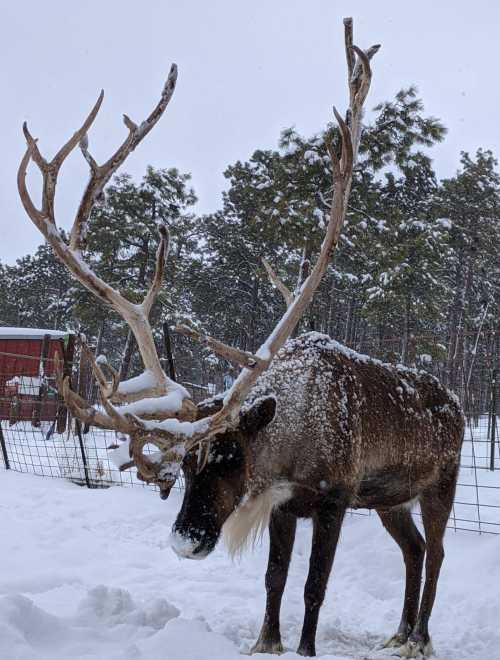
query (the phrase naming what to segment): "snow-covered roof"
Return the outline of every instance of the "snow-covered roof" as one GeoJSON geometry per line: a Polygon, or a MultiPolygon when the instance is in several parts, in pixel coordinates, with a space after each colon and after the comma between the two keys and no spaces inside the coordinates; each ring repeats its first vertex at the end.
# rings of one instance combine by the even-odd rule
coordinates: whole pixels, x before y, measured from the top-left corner
{"type": "Polygon", "coordinates": [[[12,327],[0,327],[0,339],[42,339],[46,335],[50,335],[51,338],[61,338],[71,333],[65,331],[61,331],[50,329],[26,328],[12,327]]]}

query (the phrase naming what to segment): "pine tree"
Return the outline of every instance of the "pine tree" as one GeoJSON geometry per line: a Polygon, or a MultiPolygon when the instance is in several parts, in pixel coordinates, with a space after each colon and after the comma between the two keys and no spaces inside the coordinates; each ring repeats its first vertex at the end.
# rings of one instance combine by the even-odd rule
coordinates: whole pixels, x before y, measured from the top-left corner
{"type": "Polygon", "coordinates": [[[1,271],[3,307],[2,322],[13,326],[64,329],[68,327],[74,327],[72,316],[74,301],[74,284],[65,268],[59,261],[48,246],[40,245],[33,255],[28,255],[17,260],[15,266],[4,266],[1,271]]]}
{"type": "Polygon", "coordinates": [[[482,323],[493,323],[498,318],[500,294],[498,284],[499,265],[497,248],[500,237],[499,212],[500,208],[500,178],[495,169],[497,162],[490,151],[477,150],[475,160],[466,153],[462,153],[460,170],[455,177],[443,181],[435,200],[436,211],[450,227],[449,247],[443,274],[447,281],[450,292],[447,316],[448,352],[446,375],[449,387],[456,388],[464,382],[474,350],[475,334],[482,323]]]}

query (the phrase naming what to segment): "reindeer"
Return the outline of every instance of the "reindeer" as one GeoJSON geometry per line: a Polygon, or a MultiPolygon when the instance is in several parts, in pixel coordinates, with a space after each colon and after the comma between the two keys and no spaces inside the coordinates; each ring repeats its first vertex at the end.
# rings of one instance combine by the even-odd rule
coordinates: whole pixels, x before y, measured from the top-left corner
{"type": "Polygon", "coordinates": [[[111,365],[96,359],[82,338],[82,349],[90,361],[99,389],[101,406],[96,407],[72,390],[69,376],[59,367],[57,384],[72,415],[85,423],[129,435],[130,459],[122,468],[135,464],[140,478],[157,484],[166,498],[182,469],[187,480],[183,504],[172,530],[172,547],[179,556],[202,559],[213,550],[223,530],[231,552],[236,553],[270,526],[270,552],[266,581],[267,599],[265,619],[254,652],[282,652],[278,613],[293,545],[297,517],[313,518],[313,543],[305,591],[305,616],[298,652],[314,656],[316,628],[345,511],[350,507],[372,507],[401,548],[406,566],[406,588],[401,622],[395,635],[385,644],[407,658],[431,653],[428,625],[443,555],[443,536],[454,494],[464,422],[457,400],[429,375],[383,364],[352,352],[324,336],[313,333],[288,341],[325,274],[343,227],[360,140],[363,107],[371,82],[371,60],[379,48],[378,44],[364,51],[353,44],[352,19],[344,19],[350,101],[345,119],[333,108],[338,125],[338,144],[324,140],[331,160],[333,191],[325,235],[317,260],[293,294],[267,262],[263,262],[270,279],[283,295],[288,309],[255,355],[236,349],[185,325],[176,329],[243,368],[225,397],[195,406],[185,389],[165,374],[155,347],[149,316],[162,283],[169,242],[168,228],[163,224],[150,288],[140,304],[134,303],[101,279],[83,257],[91,212],[111,176],[161,118],[173,95],[178,69],[173,64],[158,104],[140,125],[123,115],[129,135],[105,163],[99,165],[90,153],[87,134],[99,111],[103,94],[79,129],[48,162],[25,124],[23,128],[28,147],[18,170],[18,189],[25,211],[72,275],[127,322],[136,339],[145,370],[141,375],[123,382],[111,365]],[[54,203],[58,174],[65,159],[78,144],[91,170],[67,243],[57,229],[54,203]],[[26,170],[33,161],[42,174],[42,207],[37,209],[26,187],[26,170]],[[408,507],[417,500],[421,507],[427,547],[412,520],[408,507]],[[427,551],[425,585],[420,602],[420,586],[425,547],[427,551]],[[144,452],[146,444],[159,449],[153,457],[144,452]]]}
{"type": "MultiPolygon", "coordinates": [[[[196,453],[188,453],[184,459],[185,492],[182,507],[172,529],[171,546],[180,557],[204,559],[214,548],[222,530],[231,554],[239,553],[249,540],[255,540],[269,525],[270,545],[266,580],[267,600],[263,626],[253,652],[282,653],[279,613],[294,542],[297,518],[312,518],[313,536],[310,567],[304,591],[305,615],[298,653],[308,656],[315,655],[315,632],[345,512],[349,507],[375,509],[383,524],[402,550],[407,575],[403,611],[397,632],[383,646],[394,647],[403,658],[431,654],[428,626],[443,556],[443,538],[454,497],[463,432],[463,418],[458,401],[434,377],[426,373],[382,363],[359,354],[318,333],[310,333],[288,342],[279,352],[268,371],[261,376],[242,409],[238,429],[217,437],[212,441],[205,468],[200,472],[196,453]],[[427,543],[426,576],[420,607],[419,597],[426,544],[414,523],[410,510],[417,501],[420,505],[427,543]]],[[[199,405],[199,415],[210,414],[224,404],[220,398],[199,405]]]]}

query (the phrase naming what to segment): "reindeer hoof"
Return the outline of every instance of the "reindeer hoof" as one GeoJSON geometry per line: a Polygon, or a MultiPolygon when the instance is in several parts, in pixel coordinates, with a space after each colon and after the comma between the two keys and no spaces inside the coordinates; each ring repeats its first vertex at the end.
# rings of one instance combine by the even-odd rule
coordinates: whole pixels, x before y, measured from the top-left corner
{"type": "Polygon", "coordinates": [[[433,654],[433,650],[431,641],[427,642],[410,640],[407,643],[395,650],[394,655],[404,658],[427,658],[433,654]]]}
{"type": "Polygon", "coordinates": [[[250,649],[249,655],[260,653],[264,653],[280,655],[284,652],[283,646],[281,641],[276,642],[264,641],[259,639],[254,646],[250,649]]]}
{"type": "Polygon", "coordinates": [[[385,642],[383,642],[379,649],[387,649],[398,648],[403,646],[407,643],[408,639],[408,635],[405,635],[401,633],[395,633],[392,637],[388,638],[385,642]]]}
{"type": "Polygon", "coordinates": [[[314,645],[307,645],[309,644],[303,645],[301,644],[297,650],[297,654],[303,656],[308,657],[312,657],[316,656],[316,652],[315,647],[314,645]]]}

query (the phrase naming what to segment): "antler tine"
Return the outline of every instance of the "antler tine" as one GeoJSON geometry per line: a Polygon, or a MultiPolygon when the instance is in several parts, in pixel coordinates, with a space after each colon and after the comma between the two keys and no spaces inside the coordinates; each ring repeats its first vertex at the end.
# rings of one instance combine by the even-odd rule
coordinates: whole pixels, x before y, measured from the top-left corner
{"type": "Polygon", "coordinates": [[[361,106],[367,94],[371,80],[372,74],[370,60],[366,53],[361,49],[354,45],[350,48],[357,54],[358,58],[353,76],[353,85],[359,85],[354,97],[354,106],[361,106]],[[356,74],[360,67],[362,71],[362,75],[356,74]]]}
{"type": "Polygon", "coordinates": [[[285,301],[287,308],[292,304],[293,298],[292,294],[288,288],[282,281],[269,263],[264,257],[261,260],[265,268],[270,281],[281,293],[285,301]]]}
{"type": "Polygon", "coordinates": [[[22,126],[23,133],[25,137],[31,157],[36,164],[43,173],[45,172],[48,165],[48,163],[45,158],[41,154],[37,145],[37,141],[30,133],[26,120],[22,126]]]}
{"type": "Polygon", "coordinates": [[[46,230],[45,221],[46,219],[44,213],[35,206],[28,192],[26,185],[26,178],[27,168],[32,157],[32,147],[28,144],[27,149],[22,159],[18,170],[17,181],[18,189],[23,206],[27,214],[39,230],[45,235],[46,230]]]}
{"type": "Polygon", "coordinates": [[[380,50],[381,46],[381,44],[374,44],[364,51],[369,60],[371,60],[376,53],[380,50]]]}
{"type": "Polygon", "coordinates": [[[97,163],[88,150],[89,141],[88,139],[88,135],[86,132],[81,138],[79,142],[79,146],[83,156],[87,162],[92,173],[95,173],[98,168],[98,164],[97,163]]]}
{"type": "Polygon", "coordinates": [[[113,401],[116,393],[118,389],[120,382],[120,373],[116,370],[106,361],[102,366],[110,373],[112,380],[112,385],[111,389],[110,400],[113,401]]]}
{"type": "Polygon", "coordinates": [[[82,351],[91,365],[92,372],[98,384],[102,398],[108,399],[114,391],[114,382],[110,388],[107,380],[95,358],[93,353],[88,346],[85,340],[84,340],[80,334],[80,340],[82,351]]]}
{"type": "Polygon", "coordinates": [[[341,178],[342,174],[340,162],[336,153],[335,154],[335,149],[331,141],[326,141],[326,147],[329,154],[332,166],[333,174],[333,178],[334,182],[341,178]]]}
{"type": "Polygon", "coordinates": [[[129,454],[137,468],[139,478],[147,482],[155,482],[161,487],[170,488],[176,480],[178,468],[185,454],[185,449],[183,444],[179,443],[174,446],[170,443],[164,441],[157,433],[153,434],[149,433],[143,429],[138,428],[131,433],[131,441],[129,445],[129,454]],[[150,459],[143,451],[144,447],[149,444],[156,446],[162,453],[163,457],[161,462],[156,462],[150,459]],[[172,471],[170,474],[168,468],[170,466],[172,471]],[[167,463],[167,469],[164,467],[167,463]]]}
{"type": "Polygon", "coordinates": [[[120,430],[120,428],[126,429],[126,434],[131,432],[130,424],[127,420],[112,404],[109,397],[104,396],[101,390],[101,402],[106,412],[116,425],[116,429],[120,430]]]}
{"type": "Polygon", "coordinates": [[[88,151],[88,144],[84,141],[82,152],[91,169],[91,176],[83,195],[72,228],[70,238],[70,249],[82,250],[84,230],[94,204],[96,200],[111,177],[129,155],[152,129],[163,114],[174,92],[178,73],[176,64],[172,64],[170,71],[159,101],[145,121],[138,126],[127,115],[123,115],[123,121],[129,132],[124,141],[105,163],[99,166],[88,151]]]}
{"type": "Polygon", "coordinates": [[[56,362],[56,373],[58,388],[62,391],[64,400],[75,416],[87,423],[108,429],[117,430],[125,433],[130,430],[130,423],[111,405],[109,401],[116,391],[119,383],[117,372],[110,365],[106,364],[112,376],[112,383],[110,387],[100,367],[82,335],[80,335],[80,341],[83,354],[91,364],[92,372],[98,383],[101,396],[101,401],[106,412],[107,416],[95,408],[81,396],[71,390],[69,376],[63,376],[59,361],[56,362]]]}
{"type": "Polygon", "coordinates": [[[50,163],[42,156],[35,140],[29,130],[26,122],[23,123],[23,132],[28,145],[27,157],[23,158],[18,174],[18,185],[23,204],[29,216],[43,233],[44,220],[55,227],[54,206],[54,201],[58,172],[63,162],[92,124],[99,110],[103,97],[103,91],[81,127],[65,144],[57,153],[50,163]],[[25,183],[26,170],[31,158],[41,171],[43,184],[42,203],[41,210],[36,209],[27,191],[25,183]]]}
{"type": "Polygon", "coordinates": [[[355,65],[355,58],[352,51],[353,39],[353,21],[352,17],[348,17],[343,19],[344,27],[344,31],[345,47],[348,75],[348,82],[350,83],[353,73],[355,65]]]}
{"type": "Polygon", "coordinates": [[[165,265],[168,257],[170,241],[170,235],[166,225],[162,224],[159,227],[160,240],[156,255],[155,272],[149,289],[143,301],[142,306],[146,315],[148,316],[159,292],[161,287],[164,275],[165,265]]]}
{"type": "Polygon", "coordinates": [[[55,177],[57,173],[64,161],[74,148],[80,143],[81,139],[85,136],[95,120],[104,99],[104,91],[102,89],[94,106],[80,128],[72,136],[59,150],[53,159],[50,164],[55,170],[55,177]]]}
{"type": "Polygon", "coordinates": [[[71,389],[70,384],[70,378],[66,375],[58,387],[62,394],[66,405],[72,414],[83,422],[103,429],[119,431],[123,433],[129,433],[131,428],[129,423],[124,418],[116,419],[103,413],[94,407],[82,397],[71,389]]]}
{"type": "Polygon", "coordinates": [[[362,107],[368,93],[372,75],[371,71],[370,60],[380,48],[379,44],[374,45],[364,51],[353,44],[353,22],[352,18],[344,18],[345,49],[348,72],[348,82],[350,98],[350,104],[348,114],[348,122],[351,134],[351,140],[353,147],[353,164],[357,163],[356,162],[361,133],[361,123],[362,107]]]}
{"type": "Polygon", "coordinates": [[[174,331],[181,335],[186,336],[196,341],[209,348],[214,352],[230,362],[249,369],[253,369],[263,361],[258,357],[249,353],[223,343],[186,325],[180,324],[174,328],[174,331]]]}
{"type": "Polygon", "coordinates": [[[353,147],[349,129],[346,123],[333,105],[333,112],[339,126],[341,132],[342,140],[341,165],[341,170],[342,174],[349,172],[351,170],[353,162],[353,147]]]}

